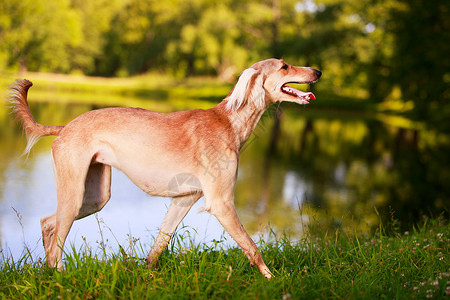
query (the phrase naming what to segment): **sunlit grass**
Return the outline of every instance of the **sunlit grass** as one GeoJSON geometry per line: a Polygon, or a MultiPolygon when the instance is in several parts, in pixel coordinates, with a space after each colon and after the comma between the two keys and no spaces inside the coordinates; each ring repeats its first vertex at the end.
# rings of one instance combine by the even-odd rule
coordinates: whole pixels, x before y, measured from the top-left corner
{"type": "Polygon", "coordinates": [[[30,103],[36,102],[97,105],[104,106],[138,106],[164,112],[183,109],[202,108],[209,108],[226,96],[230,90],[232,86],[210,77],[192,78],[182,80],[163,74],[152,73],[144,75],[126,78],[110,78],[38,73],[17,74],[13,73],[4,73],[0,78],[0,84],[5,95],[9,84],[13,83],[16,78],[26,78],[31,80],[34,84],[29,93],[30,103]]]}
{"type": "MultiPolygon", "coordinates": [[[[91,77],[80,75],[69,75],[46,73],[38,73],[30,72],[22,74],[11,72],[1,72],[0,77],[0,86],[4,96],[9,84],[13,83],[16,78],[27,78],[35,84],[30,91],[30,96],[33,102],[51,102],[77,104],[91,104],[107,106],[138,106],[160,111],[169,111],[177,109],[206,108],[210,107],[225,97],[232,88],[233,84],[224,82],[214,77],[191,77],[182,79],[163,73],[151,73],[130,77],[113,78],[99,77],[91,77]]],[[[318,100],[312,102],[312,107],[325,108],[337,108],[342,109],[405,113],[414,109],[410,102],[404,103],[398,99],[378,104],[372,103],[352,89],[352,93],[339,93],[333,92],[331,87],[325,82],[321,85],[320,81],[313,88],[318,100]]],[[[304,91],[311,90],[308,85],[290,84],[293,86],[304,91]]]]}
{"type": "Polygon", "coordinates": [[[446,220],[441,219],[427,220],[409,232],[397,232],[392,225],[388,235],[382,225],[374,234],[361,235],[344,233],[340,231],[331,232],[323,231],[319,224],[313,224],[304,238],[294,243],[286,236],[278,238],[271,237],[268,242],[259,241],[259,246],[266,262],[276,276],[268,282],[250,264],[240,249],[224,247],[220,240],[205,244],[195,244],[189,231],[175,237],[161,259],[159,266],[154,270],[147,269],[144,259],[148,246],[141,240],[130,237],[128,244],[120,246],[118,253],[113,253],[101,242],[96,250],[87,244],[79,250],[70,246],[66,254],[64,270],[60,273],[47,268],[42,260],[33,260],[27,251],[17,262],[2,252],[0,256],[0,298],[124,298],[128,299],[177,298],[209,298],[316,299],[342,298],[361,299],[374,299],[443,298],[450,295],[450,265],[449,256],[450,228],[446,220]]]}

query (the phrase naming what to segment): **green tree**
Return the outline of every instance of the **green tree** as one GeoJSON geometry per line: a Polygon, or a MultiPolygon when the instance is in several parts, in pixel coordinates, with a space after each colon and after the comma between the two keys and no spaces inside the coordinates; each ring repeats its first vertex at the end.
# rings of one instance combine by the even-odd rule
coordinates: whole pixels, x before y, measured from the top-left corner
{"type": "Polygon", "coordinates": [[[132,0],[113,18],[110,32],[107,35],[107,41],[104,52],[107,54],[97,62],[97,72],[106,75],[114,75],[119,73],[123,75],[141,73],[151,69],[166,68],[166,57],[165,52],[169,41],[179,35],[180,22],[179,18],[183,19],[182,13],[183,1],[178,0],[164,1],[151,0],[147,1],[132,0]]]}
{"type": "Polygon", "coordinates": [[[179,38],[171,41],[168,48],[168,57],[170,61],[176,62],[171,66],[183,75],[188,75],[198,73],[212,73],[217,74],[225,80],[230,78],[237,70],[245,67],[248,61],[247,50],[241,42],[242,38],[242,34],[240,30],[238,14],[230,8],[238,4],[233,1],[205,1],[200,5],[201,9],[194,12],[198,17],[198,19],[193,19],[191,23],[184,24],[181,29],[179,38]]]}
{"type": "Polygon", "coordinates": [[[7,0],[1,2],[0,17],[0,57],[3,66],[12,67],[18,67],[35,71],[40,70],[47,71],[66,72],[70,69],[69,55],[68,47],[76,47],[81,41],[81,28],[78,15],[70,6],[70,1],[66,0],[26,0],[22,1],[16,0],[7,0]]]}
{"type": "Polygon", "coordinates": [[[8,0],[0,2],[0,65],[2,68],[12,66],[17,66],[20,64],[23,69],[30,59],[31,53],[31,49],[42,34],[39,30],[40,20],[39,15],[43,13],[44,9],[43,5],[43,1],[23,0],[25,1],[8,0]]]}
{"type": "Polygon", "coordinates": [[[95,62],[101,58],[108,55],[108,49],[105,48],[107,32],[111,31],[111,22],[113,17],[117,14],[119,10],[125,6],[126,0],[98,0],[94,1],[78,0],[72,0],[72,7],[77,13],[80,19],[82,35],[81,40],[78,44],[69,48],[71,69],[79,70],[86,74],[93,74],[96,70],[95,62]]]}
{"type": "Polygon", "coordinates": [[[446,1],[430,0],[421,0],[411,1],[399,0],[400,6],[394,8],[391,13],[392,31],[395,36],[395,46],[391,64],[393,69],[393,81],[400,85],[404,100],[414,100],[416,117],[420,119],[432,119],[437,120],[437,126],[450,130],[446,116],[450,116],[450,27],[450,3],[446,1]],[[435,117],[441,114],[442,118],[435,117]]]}

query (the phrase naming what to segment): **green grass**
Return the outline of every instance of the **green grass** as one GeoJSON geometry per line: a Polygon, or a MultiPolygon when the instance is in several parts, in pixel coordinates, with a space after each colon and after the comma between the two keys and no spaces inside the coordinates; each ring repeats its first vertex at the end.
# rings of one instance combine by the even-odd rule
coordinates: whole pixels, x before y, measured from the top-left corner
{"type": "MultiPolygon", "coordinates": [[[[30,103],[37,102],[43,102],[81,104],[91,104],[109,106],[138,106],[160,111],[170,111],[177,109],[206,108],[211,107],[228,95],[234,84],[222,82],[218,78],[210,77],[191,77],[183,79],[176,78],[167,74],[153,73],[123,78],[90,77],[85,76],[30,72],[23,74],[12,72],[1,72],[0,77],[0,86],[4,96],[9,85],[17,78],[27,78],[35,84],[30,90],[30,103]]],[[[412,109],[411,103],[404,103],[398,100],[391,100],[380,104],[373,103],[367,100],[353,89],[351,93],[337,94],[328,86],[323,86],[316,84],[315,90],[318,100],[312,102],[311,108],[353,111],[368,111],[382,113],[389,113],[404,114],[412,109]]],[[[308,85],[298,85],[301,90],[308,90],[308,85]]]]}
{"type": "Polygon", "coordinates": [[[224,83],[212,77],[190,78],[182,80],[163,74],[152,73],[144,75],[126,78],[110,78],[38,73],[17,74],[13,73],[2,73],[0,77],[0,86],[5,93],[9,84],[13,83],[16,78],[27,78],[33,82],[33,86],[29,92],[29,104],[41,102],[80,104],[110,106],[138,106],[164,112],[183,109],[202,108],[208,108],[213,106],[227,95],[231,89],[233,85],[224,83]]]}
{"type": "Polygon", "coordinates": [[[192,240],[189,236],[175,236],[168,249],[162,256],[158,269],[148,270],[143,259],[149,246],[136,239],[130,238],[129,244],[123,247],[116,253],[110,253],[104,245],[95,250],[88,246],[78,249],[71,248],[65,259],[65,268],[59,273],[46,267],[43,261],[31,259],[28,253],[16,262],[2,254],[0,264],[0,298],[55,298],[70,299],[111,298],[134,299],[174,298],[263,299],[328,299],[332,298],[371,299],[448,298],[450,294],[450,265],[449,256],[450,228],[447,220],[441,218],[425,221],[410,232],[400,233],[393,230],[388,236],[382,226],[374,234],[366,235],[346,234],[340,231],[326,233],[317,225],[312,226],[304,238],[294,243],[286,237],[274,238],[269,242],[258,242],[264,258],[276,277],[268,281],[249,265],[248,260],[239,248],[223,249],[221,242],[184,246],[192,240]]]}

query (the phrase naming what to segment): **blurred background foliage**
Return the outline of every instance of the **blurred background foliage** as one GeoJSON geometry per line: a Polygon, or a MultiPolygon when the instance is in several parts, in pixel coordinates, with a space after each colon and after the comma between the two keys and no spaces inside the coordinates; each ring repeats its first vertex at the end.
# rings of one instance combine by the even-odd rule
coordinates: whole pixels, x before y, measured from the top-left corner
{"type": "Polygon", "coordinates": [[[291,64],[315,66],[325,72],[320,84],[330,94],[363,99],[373,103],[381,103],[387,100],[398,100],[412,108],[410,117],[417,120],[426,120],[428,125],[449,132],[450,128],[446,120],[450,113],[450,1],[435,0],[268,0],[262,1],[212,0],[98,0],[94,1],[76,0],[2,0],[0,4],[0,70],[35,71],[105,76],[129,76],[151,71],[171,74],[181,78],[193,75],[214,75],[225,81],[233,81],[242,70],[258,60],[273,57],[283,58],[291,64]]]}

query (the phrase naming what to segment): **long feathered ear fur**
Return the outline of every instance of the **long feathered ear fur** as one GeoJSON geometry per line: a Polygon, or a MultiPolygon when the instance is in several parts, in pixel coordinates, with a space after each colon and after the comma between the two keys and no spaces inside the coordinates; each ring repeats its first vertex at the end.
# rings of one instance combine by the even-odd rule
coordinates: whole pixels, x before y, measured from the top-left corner
{"type": "Polygon", "coordinates": [[[263,86],[263,77],[259,71],[253,68],[249,68],[244,70],[230,95],[227,98],[227,102],[226,107],[228,110],[235,111],[247,103],[251,103],[258,108],[264,108],[265,104],[265,92],[263,86]]]}

